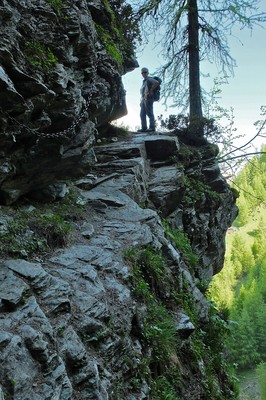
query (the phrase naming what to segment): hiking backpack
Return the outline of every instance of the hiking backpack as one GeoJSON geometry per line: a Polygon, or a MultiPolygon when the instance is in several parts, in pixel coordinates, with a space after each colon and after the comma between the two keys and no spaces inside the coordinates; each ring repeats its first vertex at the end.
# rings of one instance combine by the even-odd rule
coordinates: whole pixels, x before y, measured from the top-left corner
{"type": "Polygon", "coordinates": [[[153,97],[154,101],[159,101],[160,99],[160,93],[162,80],[157,76],[155,76],[151,77],[159,82],[159,84],[156,88],[153,93],[153,97]]]}

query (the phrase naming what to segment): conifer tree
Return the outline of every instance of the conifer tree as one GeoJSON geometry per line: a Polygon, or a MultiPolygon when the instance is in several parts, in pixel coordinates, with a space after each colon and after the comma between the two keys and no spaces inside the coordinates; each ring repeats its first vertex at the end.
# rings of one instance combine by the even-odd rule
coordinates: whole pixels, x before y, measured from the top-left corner
{"type": "Polygon", "coordinates": [[[247,273],[249,269],[253,267],[255,263],[254,257],[249,244],[244,238],[244,237],[237,233],[238,234],[235,234],[232,242],[231,259],[234,265],[235,272],[237,277],[239,278],[243,273],[247,273]]]}
{"type": "MultiPolygon", "coordinates": [[[[265,332],[266,324],[266,303],[264,302],[259,305],[255,311],[256,326],[255,337],[257,344],[257,348],[260,355],[261,360],[266,360],[266,336],[265,332]]],[[[266,380],[266,376],[265,374],[265,378],[266,380]]]]}
{"type": "Polygon", "coordinates": [[[256,260],[259,260],[263,258],[266,253],[265,243],[266,239],[266,229],[262,220],[259,221],[258,226],[255,233],[256,235],[254,242],[252,246],[252,251],[254,256],[256,260]]]}
{"type": "Polygon", "coordinates": [[[257,345],[255,335],[255,328],[251,320],[248,310],[244,307],[238,319],[238,323],[234,327],[234,335],[230,337],[229,342],[229,356],[232,361],[237,364],[240,369],[246,368],[250,368],[256,365],[259,359],[259,354],[257,350],[257,345]]]}
{"type": "Polygon", "coordinates": [[[230,246],[226,253],[225,266],[221,273],[216,276],[211,284],[210,295],[222,309],[226,303],[230,309],[229,319],[236,322],[232,325],[232,334],[228,342],[229,353],[231,361],[236,363],[242,368],[254,367],[258,362],[266,360],[266,258],[266,232],[265,223],[266,219],[265,206],[266,195],[262,191],[259,181],[264,182],[266,175],[266,155],[260,155],[247,164],[237,177],[239,185],[249,186],[255,198],[249,193],[240,192],[240,198],[244,199],[243,203],[238,203],[240,207],[240,217],[243,210],[242,205],[252,211],[247,213],[245,222],[251,229],[244,227],[230,233],[230,246]],[[263,196],[259,198],[259,190],[263,196]],[[231,298],[227,303],[226,297],[231,298]]]}
{"type": "MultiPolygon", "coordinates": [[[[230,54],[227,37],[236,23],[242,28],[251,28],[259,22],[266,22],[266,12],[258,13],[259,0],[242,1],[234,0],[144,0],[136,1],[139,16],[143,21],[144,30],[149,33],[151,29],[162,34],[159,39],[166,64],[160,70],[164,78],[165,96],[173,98],[179,106],[183,103],[183,99],[187,98],[189,105],[191,122],[195,128],[195,121],[200,121],[202,117],[202,93],[200,83],[200,60],[207,60],[218,65],[225,74],[232,74],[236,62],[230,54]]],[[[196,133],[202,135],[204,130],[199,127],[196,133]]]]}
{"type": "Polygon", "coordinates": [[[256,370],[257,375],[260,387],[261,393],[261,398],[262,400],[266,400],[266,363],[263,363],[259,364],[256,370]]]}
{"type": "Polygon", "coordinates": [[[221,311],[229,310],[232,306],[234,298],[234,289],[237,282],[236,276],[234,268],[234,264],[232,263],[230,257],[229,253],[225,259],[224,267],[221,272],[214,277],[211,283],[208,291],[208,295],[217,305],[221,311]]]}

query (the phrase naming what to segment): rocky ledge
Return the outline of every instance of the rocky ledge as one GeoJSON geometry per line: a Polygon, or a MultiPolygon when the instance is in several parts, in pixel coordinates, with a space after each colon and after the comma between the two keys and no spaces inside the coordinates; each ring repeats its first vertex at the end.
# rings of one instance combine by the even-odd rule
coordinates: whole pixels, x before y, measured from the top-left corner
{"type": "MultiPolygon", "coordinates": [[[[164,135],[143,135],[129,134],[115,142],[98,144],[95,148],[97,162],[91,174],[76,182],[76,186],[85,208],[85,217],[74,225],[75,234],[71,243],[66,247],[58,249],[45,257],[31,258],[1,259],[0,302],[0,350],[1,356],[0,379],[0,398],[18,400],[108,400],[126,400],[157,399],[160,382],[174,398],[184,400],[233,398],[232,386],[222,363],[214,365],[210,351],[217,345],[218,335],[213,342],[207,326],[211,327],[210,310],[202,288],[222,268],[225,247],[224,242],[225,233],[237,214],[232,192],[221,175],[216,162],[217,147],[209,144],[197,148],[180,144],[177,137],[164,135]],[[175,232],[188,239],[190,248],[175,240],[175,232]],[[160,263],[153,264],[148,260],[160,256],[160,263]],[[166,320],[172,328],[165,331],[166,320]],[[192,262],[191,253],[196,257],[196,263],[192,262]]],[[[1,207],[3,229],[5,208],[1,207]]]]}

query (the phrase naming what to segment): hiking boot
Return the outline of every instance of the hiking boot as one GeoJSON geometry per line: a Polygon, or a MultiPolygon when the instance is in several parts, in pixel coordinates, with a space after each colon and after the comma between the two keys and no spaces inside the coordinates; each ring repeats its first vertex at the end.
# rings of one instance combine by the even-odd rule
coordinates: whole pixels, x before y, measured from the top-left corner
{"type": "Polygon", "coordinates": [[[155,132],[155,129],[150,128],[145,131],[149,132],[155,132]]]}
{"type": "Polygon", "coordinates": [[[145,132],[149,130],[147,129],[141,129],[137,130],[137,132],[145,132]]]}

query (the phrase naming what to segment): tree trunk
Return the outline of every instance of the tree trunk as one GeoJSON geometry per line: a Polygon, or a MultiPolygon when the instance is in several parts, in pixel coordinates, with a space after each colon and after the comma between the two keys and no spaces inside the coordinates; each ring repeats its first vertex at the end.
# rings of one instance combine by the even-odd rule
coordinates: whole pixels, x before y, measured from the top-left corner
{"type": "MultiPolygon", "coordinates": [[[[191,123],[195,129],[195,124],[199,126],[200,125],[200,120],[202,117],[201,91],[200,84],[200,69],[199,46],[199,28],[198,15],[197,0],[189,0],[188,3],[189,6],[188,11],[188,30],[189,44],[188,42],[189,50],[189,95],[190,117],[191,123]]],[[[198,129],[196,133],[203,135],[202,129],[198,129]]]]}

